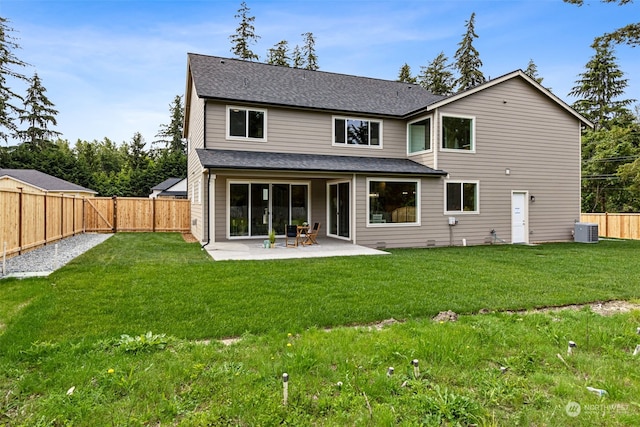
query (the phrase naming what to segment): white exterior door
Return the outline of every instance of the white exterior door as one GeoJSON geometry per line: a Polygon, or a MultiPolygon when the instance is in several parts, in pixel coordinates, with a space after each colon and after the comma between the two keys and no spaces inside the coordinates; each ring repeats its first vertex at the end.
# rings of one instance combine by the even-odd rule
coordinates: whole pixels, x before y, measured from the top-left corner
{"type": "Polygon", "coordinates": [[[512,219],[511,220],[512,225],[511,240],[512,243],[528,243],[528,214],[526,200],[527,202],[527,192],[512,192],[511,215],[512,219]]]}

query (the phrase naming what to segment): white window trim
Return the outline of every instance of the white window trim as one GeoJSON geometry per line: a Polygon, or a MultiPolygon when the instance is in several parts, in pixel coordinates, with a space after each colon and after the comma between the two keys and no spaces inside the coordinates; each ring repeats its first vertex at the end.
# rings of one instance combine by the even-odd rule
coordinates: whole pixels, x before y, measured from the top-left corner
{"type": "Polygon", "coordinates": [[[421,224],[421,179],[417,178],[403,178],[367,177],[366,182],[366,227],[377,228],[411,227],[420,226],[421,224]],[[370,182],[412,182],[416,183],[416,222],[406,223],[370,223],[370,197],[369,193],[370,189],[370,182]]]}
{"type": "MultiPolygon", "coordinates": [[[[256,239],[257,237],[249,235],[250,236],[231,236],[230,221],[230,188],[232,184],[269,184],[271,189],[271,184],[305,185],[308,187],[307,195],[307,204],[308,220],[311,220],[312,205],[311,202],[312,199],[311,194],[311,181],[307,180],[288,180],[266,179],[247,180],[239,179],[227,179],[226,183],[225,222],[226,238],[229,240],[245,240],[256,239]]],[[[271,197],[271,192],[268,196],[271,197]]]]}
{"type": "MultiPolygon", "coordinates": [[[[267,118],[268,112],[266,109],[243,106],[227,105],[226,108],[226,114],[225,118],[226,126],[226,140],[244,141],[257,142],[267,142],[267,125],[268,121],[267,118]],[[264,114],[263,118],[264,122],[263,138],[254,138],[247,136],[246,137],[234,136],[230,136],[230,110],[235,110],[235,109],[239,110],[252,111],[260,112],[264,114]]],[[[248,128],[249,123],[247,119],[246,127],[247,126],[246,132],[248,136],[248,128]]]]}
{"type": "Polygon", "coordinates": [[[443,189],[444,199],[444,204],[443,209],[445,215],[475,215],[480,214],[480,184],[479,180],[445,180],[443,189]],[[447,183],[470,184],[476,184],[476,211],[466,211],[462,210],[458,211],[447,211],[447,183]]]}
{"type": "Polygon", "coordinates": [[[366,149],[383,149],[383,120],[374,119],[361,117],[347,116],[332,116],[332,146],[353,148],[366,149]],[[343,143],[337,143],[335,140],[335,123],[336,119],[347,120],[358,120],[362,121],[375,122],[379,124],[379,133],[380,141],[379,145],[363,145],[343,143]]]}
{"type": "Polygon", "coordinates": [[[460,153],[476,153],[476,116],[466,115],[462,115],[445,113],[441,113],[439,123],[440,134],[438,143],[439,145],[439,150],[443,152],[460,153]],[[472,138],[470,150],[443,148],[444,138],[443,121],[445,117],[461,118],[468,119],[472,120],[471,127],[471,138],[472,138]]]}
{"type": "Polygon", "coordinates": [[[429,116],[424,116],[417,119],[411,121],[407,123],[406,132],[406,143],[407,155],[410,156],[433,152],[434,144],[434,119],[432,115],[427,115],[429,116]],[[427,119],[429,119],[431,123],[430,128],[430,148],[426,150],[422,150],[413,152],[410,151],[410,125],[427,119]]]}

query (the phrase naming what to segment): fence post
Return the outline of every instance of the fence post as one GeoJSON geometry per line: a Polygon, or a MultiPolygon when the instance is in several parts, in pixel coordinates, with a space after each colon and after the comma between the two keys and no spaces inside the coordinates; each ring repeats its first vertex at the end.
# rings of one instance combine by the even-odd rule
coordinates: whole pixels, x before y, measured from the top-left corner
{"type": "Polygon", "coordinates": [[[609,227],[609,221],[608,212],[605,212],[605,237],[609,237],[608,229],[609,227]]]}
{"type": "Polygon", "coordinates": [[[22,247],[23,241],[22,237],[23,219],[23,214],[22,210],[23,202],[23,187],[16,187],[19,191],[18,208],[18,217],[19,215],[18,222],[18,255],[22,254],[22,247]]]}
{"type": "Polygon", "coordinates": [[[112,232],[115,233],[117,232],[117,196],[113,195],[115,196],[112,196],[113,204],[113,219],[112,232]]]}
{"type": "Polygon", "coordinates": [[[44,199],[44,204],[43,202],[44,210],[44,242],[45,246],[48,241],[47,232],[47,193],[46,190],[43,197],[44,199]]]}
{"type": "Polygon", "coordinates": [[[152,232],[155,232],[156,211],[156,210],[156,197],[152,198],[152,232]]]}

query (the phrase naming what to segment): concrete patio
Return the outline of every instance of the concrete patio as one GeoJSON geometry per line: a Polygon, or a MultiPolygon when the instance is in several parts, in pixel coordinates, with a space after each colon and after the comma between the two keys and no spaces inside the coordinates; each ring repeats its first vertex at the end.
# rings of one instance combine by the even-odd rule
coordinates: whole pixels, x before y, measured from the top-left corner
{"type": "Polygon", "coordinates": [[[203,247],[215,261],[232,260],[263,260],[344,256],[371,255],[386,255],[388,252],[361,246],[337,239],[325,238],[318,239],[318,244],[293,247],[285,247],[284,239],[280,238],[276,242],[276,248],[265,248],[262,240],[245,240],[229,242],[215,242],[203,247]]]}

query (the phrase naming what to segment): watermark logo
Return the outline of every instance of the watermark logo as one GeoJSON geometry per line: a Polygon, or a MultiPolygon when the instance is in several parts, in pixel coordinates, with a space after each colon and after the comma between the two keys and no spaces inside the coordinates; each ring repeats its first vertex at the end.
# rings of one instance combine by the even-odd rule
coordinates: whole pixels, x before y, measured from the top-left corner
{"type": "Polygon", "coordinates": [[[614,413],[621,413],[629,411],[628,404],[617,403],[611,404],[586,404],[582,405],[577,402],[569,401],[565,406],[565,412],[570,417],[576,417],[583,413],[594,413],[603,415],[614,413]]]}
{"type": "Polygon", "coordinates": [[[566,414],[571,417],[576,417],[580,414],[581,410],[581,406],[578,402],[569,401],[565,407],[566,414]]]}

